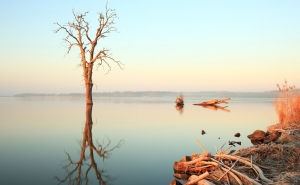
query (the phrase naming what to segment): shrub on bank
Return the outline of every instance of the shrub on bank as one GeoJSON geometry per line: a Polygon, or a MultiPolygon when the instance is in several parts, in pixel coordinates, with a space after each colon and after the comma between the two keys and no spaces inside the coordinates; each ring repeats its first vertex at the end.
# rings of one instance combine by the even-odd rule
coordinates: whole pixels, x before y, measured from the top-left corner
{"type": "Polygon", "coordinates": [[[279,123],[281,124],[283,128],[292,127],[300,127],[300,93],[299,89],[294,86],[288,86],[286,79],[285,82],[281,87],[279,86],[281,85],[277,84],[278,90],[278,97],[275,99],[274,104],[276,112],[278,116],[279,123]]]}

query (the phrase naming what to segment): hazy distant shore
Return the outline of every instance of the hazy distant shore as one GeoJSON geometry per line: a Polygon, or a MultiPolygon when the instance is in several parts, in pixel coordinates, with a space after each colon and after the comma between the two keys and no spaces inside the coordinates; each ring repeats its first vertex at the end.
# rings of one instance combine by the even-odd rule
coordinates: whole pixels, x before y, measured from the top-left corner
{"type": "MultiPolygon", "coordinates": [[[[181,92],[185,97],[229,97],[234,98],[232,97],[251,98],[273,98],[277,96],[277,91],[273,90],[275,91],[253,92],[241,92],[219,91],[212,91],[190,92],[183,92],[161,91],[127,91],[119,92],[121,91],[109,92],[99,92],[93,93],[93,97],[178,97],[181,92]]],[[[23,93],[19,94],[16,94],[12,96],[15,97],[79,97],[85,97],[85,93],[75,93],[57,94],[51,93],[53,94],[39,93],[23,93]]]]}

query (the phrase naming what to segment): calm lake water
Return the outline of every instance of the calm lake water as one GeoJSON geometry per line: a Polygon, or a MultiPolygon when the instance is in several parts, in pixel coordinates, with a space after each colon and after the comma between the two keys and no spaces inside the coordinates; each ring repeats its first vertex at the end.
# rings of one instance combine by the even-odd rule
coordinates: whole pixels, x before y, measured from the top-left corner
{"type": "Polygon", "coordinates": [[[234,98],[229,101],[227,111],[207,109],[193,104],[209,100],[210,98],[203,99],[199,98],[186,98],[184,108],[180,111],[175,108],[175,98],[95,98],[92,110],[92,117],[93,125],[87,129],[86,124],[86,107],[84,99],[61,98],[25,98],[1,97],[0,104],[0,185],[39,184],[48,185],[63,184],[89,184],[140,185],[169,184],[173,179],[173,162],[180,160],[183,156],[203,152],[194,139],[199,139],[207,150],[214,154],[216,147],[220,147],[227,142],[224,148],[228,148],[228,140],[241,141],[242,145],[234,148],[253,146],[246,136],[257,129],[266,130],[267,126],[276,123],[277,119],[273,104],[273,99],[259,98],[234,98]],[[81,142],[87,135],[89,129],[92,133],[89,138],[95,149],[88,144],[84,146],[81,142]],[[236,132],[242,133],[240,138],[233,137],[236,132]],[[101,145],[103,150],[99,150],[97,142],[101,145]],[[202,130],[206,131],[205,135],[200,134],[202,130]],[[121,147],[113,149],[119,143],[121,147]],[[82,164],[76,164],[81,159],[82,164]],[[104,151],[108,152],[103,157],[104,151]],[[70,160],[75,163],[70,165],[70,160]]]}

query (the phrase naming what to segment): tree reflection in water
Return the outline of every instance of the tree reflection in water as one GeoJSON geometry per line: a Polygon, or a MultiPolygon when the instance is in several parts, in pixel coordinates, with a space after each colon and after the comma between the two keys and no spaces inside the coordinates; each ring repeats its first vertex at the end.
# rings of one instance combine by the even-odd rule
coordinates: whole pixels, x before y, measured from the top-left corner
{"type": "Polygon", "coordinates": [[[111,156],[111,153],[114,149],[119,148],[124,144],[124,140],[120,140],[118,144],[112,148],[108,149],[111,143],[111,139],[107,139],[107,144],[104,146],[97,142],[97,147],[94,145],[92,137],[92,124],[93,126],[92,117],[92,105],[86,105],[86,121],[83,133],[83,138],[81,144],[81,148],[80,157],[78,161],[73,161],[69,153],[65,152],[68,158],[67,161],[69,162],[62,167],[67,173],[66,177],[62,179],[56,176],[54,177],[60,184],[65,182],[69,184],[88,184],[89,180],[88,176],[89,172],[94,170],[97,179],[101,185],[107,185],[114,181],[117,178],[113,178],[105,173],[107,171],[99,169],[96,162],[94,158],[94,151],[101,159],[102,157],[103,161],[111,156]],[[86,157],[85,152],[86,149],[88,149],[89,156],[86,157]],[[86,170],[81,167],[86,165],[87,169],[86,170]],[[90,162],[87,160],[90,159],[90,162]]]}

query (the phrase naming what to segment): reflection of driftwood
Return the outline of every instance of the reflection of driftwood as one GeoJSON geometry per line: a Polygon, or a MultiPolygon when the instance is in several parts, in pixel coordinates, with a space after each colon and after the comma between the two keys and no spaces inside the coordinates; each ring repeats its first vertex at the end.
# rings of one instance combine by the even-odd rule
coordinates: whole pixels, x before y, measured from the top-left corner
{"type": "Polygon", "coordinates": [[[105,170],[99,170],[96,162],[94,158],[94,152],[100,156],[103,160],[110,157],[112,150],[121,147],[123,143],[123,140],[119,141],[119,143],[115,146],[110,149],[107,149],[111,142],[108,138],[108,143],[104,147],[97,142],[97,147],[94,145],[92,137],[92,124],[93,126],[92,117],[92,105],[86,105],[86,122],[83,133],[83,138],[81,144],[81,148],[80,157],[78,161],[73,161],[69,153],[65,152],[68,157],[68,163],[65,165],[63,165],[63,168],[67,173],[66,177],[62,179],[56,176],[54,177],[60,184],[66,182],[69,184],[88,184],[89,180],[88,173],[94,169],[97,179],[101,185],[105,185],[110,184],[111,181],[114,181],[115,178],[110,177],[109,175],[105,174],[105,170]],[[87,148],[89,152],[89,156],[84,155],[87,148]],[[85,172],[82,172],[83,165],[87,168],[85,172]],[[90,164],[88,164],[87,159],[90,159],[90,164]],[[71,169],[69,168],[74,167],[71,169]]]}
{"type": "Polygon", "coordinates": [[[193,104],[196,105],[201,106],[205,108],[211,109],[212,110],[217,111],[218,109],[224,111],[229,112],[231,111],[227,109],[227,106],[223,107],[218,105],[213,104],[211,105],[207,105],[193,104]]]}
{"type": "Polygon", "coordinates": [[[203,103],[193,104],[194,105],[212,105],[224,103],[229,103],[227,101],[231,99],[232,98],[227,98],[220,100],[214,99],[209,101],[201,102],[203,103]]]}

